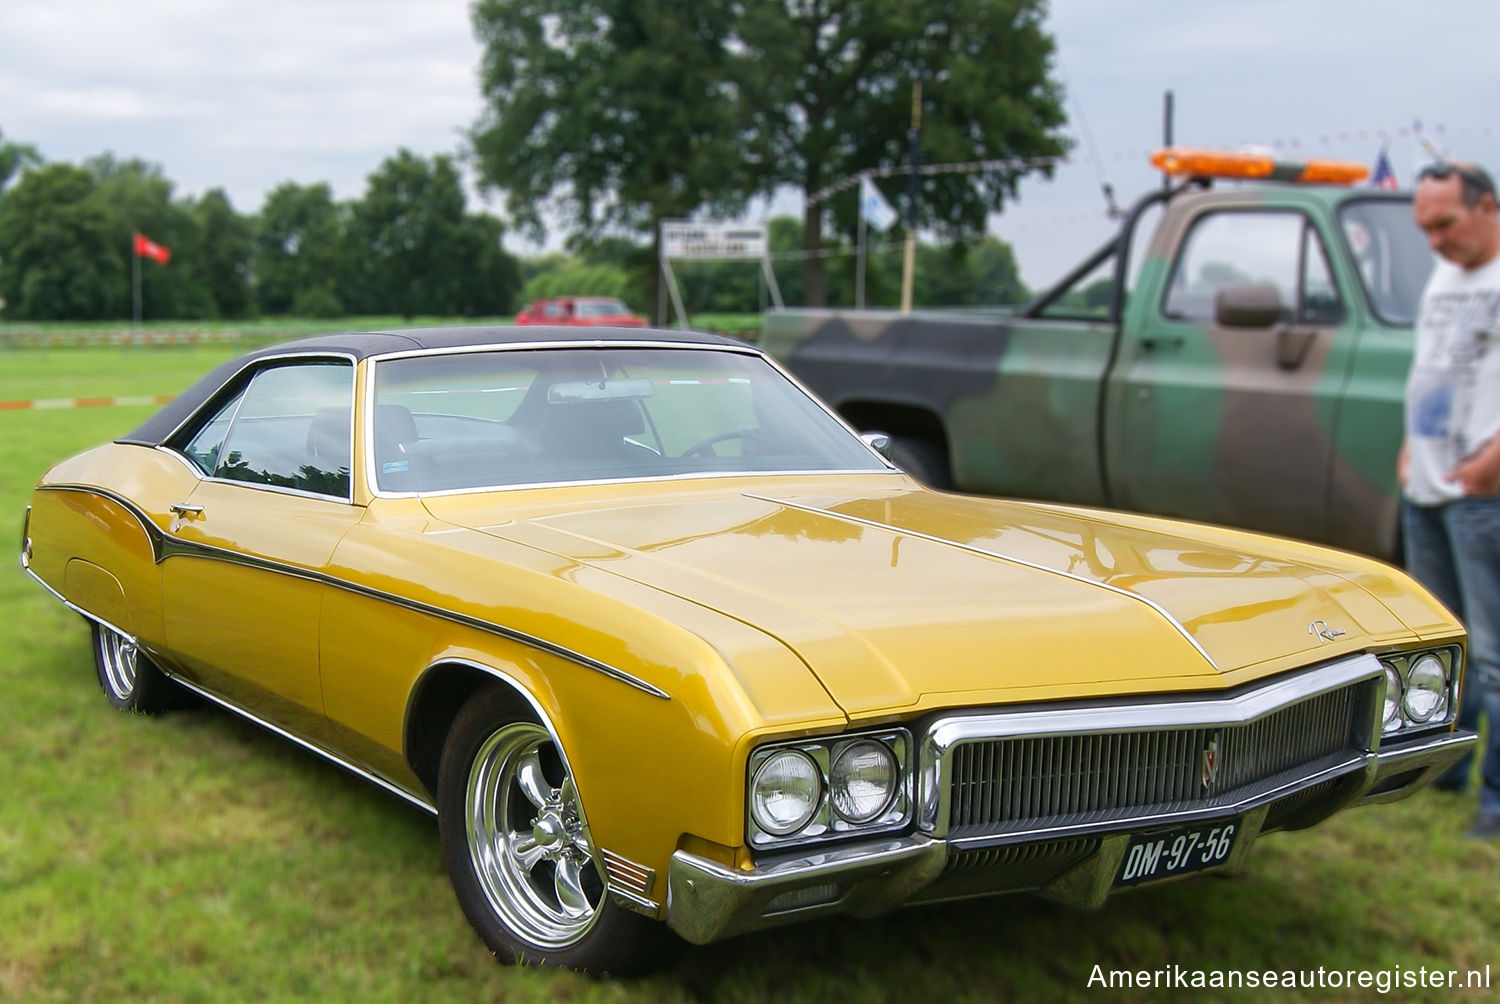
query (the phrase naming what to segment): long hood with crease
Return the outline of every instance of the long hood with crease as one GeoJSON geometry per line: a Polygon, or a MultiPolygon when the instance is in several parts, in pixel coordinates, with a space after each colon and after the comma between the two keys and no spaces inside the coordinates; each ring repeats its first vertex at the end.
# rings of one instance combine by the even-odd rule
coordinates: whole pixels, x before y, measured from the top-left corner
{"type": "Polygon", "coordinates": [[[496,496],[448,496],[425,500],[436,518],[571,558],[711,608],[774,636],[797,653],[848,715],[862,717],[942,706],[1227,686],[1408,635],[1413,618],[1447,623],[1440,608],[1417,604],[1398,613],[1380,599],[1383,566],[1341,553],[1234,532],[1092,511],[937,494],[899,476],[715,480],[633,492],[628,500],[602,489],[588,506],[497,507],[496,496]]]}

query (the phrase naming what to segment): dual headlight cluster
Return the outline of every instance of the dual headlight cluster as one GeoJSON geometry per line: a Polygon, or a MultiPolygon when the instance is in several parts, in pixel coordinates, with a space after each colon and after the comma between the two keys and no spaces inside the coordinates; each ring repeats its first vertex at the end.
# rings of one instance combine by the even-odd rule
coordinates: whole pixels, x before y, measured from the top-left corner
{"type": "Polygon", "coordinates": [[[1388,735],[1404,730],[1446,723],[1456,702],[1460,658],[1458,648],[1446,647],[1441,649],[1391,654],[1380,657],[1385,675],[1385,692],[1381,733],[1388,735]]]}
{"type": "Polygon", "coordinates": [[[769,745],[753,751],[749,763],[748,808],[750,845],[757,847],[783,846],[836,835],[864,834],[899,828],[909,820],[910,778],[907,767],[911,742],[905,730],[885,731],[769,745]]]}

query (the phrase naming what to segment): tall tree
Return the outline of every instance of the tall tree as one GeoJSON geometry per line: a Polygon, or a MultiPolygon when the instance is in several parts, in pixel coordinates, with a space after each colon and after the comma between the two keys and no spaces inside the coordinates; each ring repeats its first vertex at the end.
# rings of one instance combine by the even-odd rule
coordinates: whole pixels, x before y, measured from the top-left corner
{"type": "MultiPolygon", "coordinates": [[[[814,194],[862,170],[908,164],[915,84],[920,81],[920,155],[926,164],[1008,159],[1015,165],[982,173],[945,173],[919,177],[916,220],[949,238],[983,232],[987,213],[999,210],[1021,176],[1067,151],[1061,88],[1049,75],[1053,43],[1043,27],[1044,0],[749,0],[740,34],[746,52],[761,71],[759,93],[765,106],[777,110],[769,119],[772,181],[797,185],[814,194]]],[[[826,205],[809,203],[804,213],[805,248],[820,247],[826,205]]],[[[809,257],[806,265],[807,303],[825,303],[822,259],[809,257]]],[[[834,204],[835,216],[847,233],[855,224],[853,191],[834,204]]]]}
{"type": "Polygon", "coordinates": [[[563,225],[591,237],[610,228],[645,234],[662,218],[685,217],[702,208],[736,213],[763,183],[745,124],[754,118],[743,82],[750,71],[732,39],[734,0],[478,0],[472,13],[476,34],[484,46],[480,85],[488,108],[471,133],[481,184],[504,190],[509,217],[536,239],[545,234],[544,212],[552,212],[563,225]]]}
{"type": "Polygon", "coordinates": [[[115,316],[121,296],[128,300],[128,276],[121,251],[111,234],[110,221],[100,202],[94,197],[97,184],[94,174],[82,168],[59,163],[26,172],[0,203],[0,245],[6,252],[0,263],[0,297],[5,300],[7,317],[34,320],[90,320],[115,316]]]}
{"type": "Polygon", "coordinates": [[[191,268],[194,278],[206,290],[212,305],[212,316],[238,319],[252,314],[250,268],[253,251],[253,225],[250,219],[237,213],[223,189],[208,190],[192,207],[197,241],[196,253],[183,263],[191,268]]]}
{"type": "Polygon", "coordinates": [[[369,277],[385,292],[390,306],[407,319],[418,313],[458,314],[460,272],[469,266],[460,256],[465,214],[464,196],[459,176],[450,156],[438,155],[429,160],[402,148],[368,177],[365,195],[353,206],[352,226],[355,240],[369,254],[369,277]]]}
{"type": "Polygon", "coordinates": [[[317,293],[338,299],[342,280],[346,273],[345,237],[347,210],[334,201],[330,187],[324,182],[306,186],[284,181],[268,195],[259,214],[252,269],[259,308],[264,314],[286,314],[299,297],[317,293]]]}
{"type": "MultiPolygon", "coordinates": [[[[483,44],[482,87],[488,110],[471,133],[483,183],[507,190],[511,217],[537,235],[547,209],[584,231],[614,226],[639,233],[666,217],[739,212],[751,193],[769,193],[785,182],[813,194],[861,170],[907,163],[913,82],[923,80],[922,145],[928,163],[1016,158],[1017,165],[988,173],[922,176],[918,222],[952,236],[982,232],[987,212],[999,209],[1033,161],[1066,152],[1060,87],[1048,74],[1053,41],[1042,28],[1043,0],[481,0],[474,9],[475,31],[483,44]]],[[[804,213],[804,247],[820,248],[828,205],[814,204],[804,213]]],[[[807,303],[823,303],[826,294],[822,262],[809,257],[804,275],[807,303]]],[[[841,229],[853,229],[853,196],[833,208],[841,229]]]]}

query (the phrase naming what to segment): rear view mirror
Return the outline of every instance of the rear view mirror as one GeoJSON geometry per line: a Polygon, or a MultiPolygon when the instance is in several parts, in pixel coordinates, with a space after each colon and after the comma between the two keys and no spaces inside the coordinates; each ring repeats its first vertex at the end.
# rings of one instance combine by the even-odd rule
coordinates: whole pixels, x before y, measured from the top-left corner
{"type": "Polygon", "coordinates": [[[1268,328],[1282,320],[1284,307],[1280,300],[1277,287],[1271,283],[1230,283],[1219,288],[1215,295],[1215,322],[1221,326],[1239,328],[1268,328]]]}
{"type": "Polygon", "coordinates": [[[651,397],[654,391],[652,381],[645,378],[614,378],[612,379],[569,381],[552,384],[548,389],[547,400],[549,404],[556,404],[625,399],[638,399],[651,397]]]}

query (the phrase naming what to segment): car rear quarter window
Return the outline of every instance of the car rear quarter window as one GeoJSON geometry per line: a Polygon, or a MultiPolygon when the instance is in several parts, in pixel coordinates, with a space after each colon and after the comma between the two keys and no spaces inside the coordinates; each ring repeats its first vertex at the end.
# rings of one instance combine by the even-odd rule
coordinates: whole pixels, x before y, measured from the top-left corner
{"type": "Polygon", "coordinates": [[[213,477],[348,499],[350,491],[353,367],[337,361],[270,366],[256,373],[241,396],[228,408],[215,415],[189,444],[187,451],[197,464],[214,457],[213,477]],[[231,412],[221,447],[210,449],[225,411],[231,412]]]}

